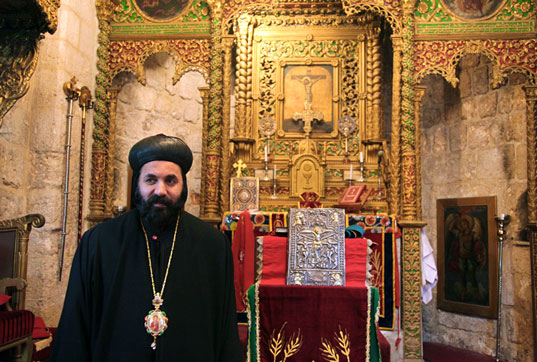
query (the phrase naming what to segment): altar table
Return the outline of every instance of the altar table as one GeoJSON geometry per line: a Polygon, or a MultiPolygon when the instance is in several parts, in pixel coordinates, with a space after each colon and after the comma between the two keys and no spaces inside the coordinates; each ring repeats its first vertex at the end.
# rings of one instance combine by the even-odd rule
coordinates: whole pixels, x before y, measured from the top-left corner
{"type": "Polygon", "coordinates": [[[379,297],[378,290],[374,287],[296,286],[255,284],[248,289],[249,318],[248,355],[247,362],[270,362],[283,360],[290,362],[315,361],[315,362],[330,361],[376,362],[380,360],[380,350],[377,332],[379,297]]]}

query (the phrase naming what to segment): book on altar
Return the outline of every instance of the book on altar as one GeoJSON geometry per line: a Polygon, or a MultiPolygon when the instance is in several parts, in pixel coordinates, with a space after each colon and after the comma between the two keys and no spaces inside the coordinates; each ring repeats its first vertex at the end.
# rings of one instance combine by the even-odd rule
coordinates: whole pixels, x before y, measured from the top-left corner
{"type": "Polygon", "coordinates": [[[366,186],[365,184],[362,184],[358,185],[352,185],[346,188],[338,203],[343,205],[348,204],[353,204],[357,203],[366,186]]]}

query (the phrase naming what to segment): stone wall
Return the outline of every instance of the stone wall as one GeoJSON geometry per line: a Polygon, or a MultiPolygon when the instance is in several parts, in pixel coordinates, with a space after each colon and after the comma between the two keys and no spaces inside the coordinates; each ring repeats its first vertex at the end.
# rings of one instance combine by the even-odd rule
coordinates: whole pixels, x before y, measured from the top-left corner
{"type": "MultiPolygon", "coordinates": [[[[94,90],[97,38],[97,24],[95,1],[62,0],[58,14],[59,20],[58,29],[54,35],[47,34],[41,42],[37,68],[30,82],[30,90],[7,114],[0,129],[0,204],[0,219],[19,217],[29,213],[42,213],[47,221],[43,228],[33,230],[29,241],[28,281],[26,307],[45,319],[49,325],[56,325],[62,306],[72,258],[77,245],[78,188],[81,129],[81,112],[78,102],[74,103],[69,191],[69,204],[65,255],[62,281],[58,282],[59,258],[63,213],[63,205],[67,124],[66,120],[67,104],[62,86],[74,76],[78,79],[78,87],[85,85],[94,90]]],[[[88,141],[86,156],[90,149],[92,117],[90,112],[87,122],[86,132],[88,141]]]]}
{"type": "Polygon", "coordinates": [[[172,58],[167,53],[158,53],[148,58],[145,64],[145,71],[148,85],[144,86],[131,75],[122,75],[122,79],[115,80],[123,85],[118,96],[117,110],[114,163],[115,173],[114,204],[118,206],[127,206],[128,200],[128,154],[131,147],[139,140],[145,137],[161,133],[182,138],[190,147],[194,155],[193,165],[187,176],[189,195],[185,208],[189,212],[195,215],[199,215],[201,169],[203,106],[198,88],[206,85],[203,75],[197,72],[189,72],[182,76],[176,84],[172,85],[172,79],[175,69],[172,58]]]}
{"type": "MultiPolygon", "coordinates": [[[[511,361],[531,361],[532,354],[531,284],[529,250],[523,231],[527,217],[526,191],[527,185],[526,121],[525,96],[522,87],[526,80],[523,75],[511,75],[503,86],[493,90],[489,84],[490,62],[485,56],[470,55],[462,59],[459,66],[459,86],[454,89],[438,76],[429,77],[422,83],[428,87],[423,100],[422,117],[422,181],[423,217],[427,224],[426,231],[437,257],[437,244],[436,199],[496,195],[498,213],[510,214],[513,220],[507,228],[508,240],[504,243],[503,256],[503,286],[502,303],[501,356],[511,361]]],[[[438,342],[484,353],[494,357],[496,346],[496,321],[442,311],[436,308],[436,287],[433,301],[423,307],[424,340],[438,342]]]]}

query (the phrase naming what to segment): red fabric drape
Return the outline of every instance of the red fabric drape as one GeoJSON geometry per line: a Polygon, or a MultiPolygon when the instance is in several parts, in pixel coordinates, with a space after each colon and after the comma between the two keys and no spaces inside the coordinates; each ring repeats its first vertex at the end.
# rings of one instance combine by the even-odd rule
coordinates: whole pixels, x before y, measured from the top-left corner
{"type": "MultiPolygon", "coordinates": [[[[287,237],[265,236],[263,240],[263,269],[262,273],[261,284],[266,285],[286,285],[287,260],[287,237]]],[[[346,263],[346,286],[365,286],[367,258],[367,239],[346,239],[345,245],[346,263]]]]}
{"type": "Polygon", "coordinates": [[[253,226],[249,212],[246,210],[240,215],[234,235],[232,244],[232,248],[234,267],[234,280],[236,303],[237,311],[243,311],[247,308],[244,300],[244,296],[249,287],[254,284],[255,260],[255,240],[253,226]]]}

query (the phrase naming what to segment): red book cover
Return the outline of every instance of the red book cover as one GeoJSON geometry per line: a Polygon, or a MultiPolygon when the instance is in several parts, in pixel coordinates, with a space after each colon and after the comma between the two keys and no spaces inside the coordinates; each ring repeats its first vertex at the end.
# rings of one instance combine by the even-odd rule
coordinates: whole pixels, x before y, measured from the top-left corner
{"type": "Polygon", "coordinates": [[[339,200],[339,204],[353,204],[357,203],[366,186],[365,184],[360,184],[362,185],[352,185],[348,187],[347,188],[339,200]]]}

